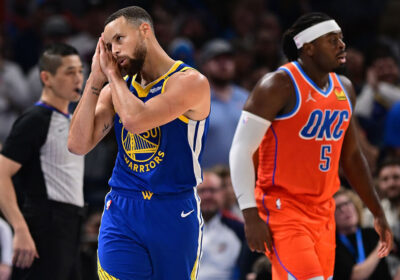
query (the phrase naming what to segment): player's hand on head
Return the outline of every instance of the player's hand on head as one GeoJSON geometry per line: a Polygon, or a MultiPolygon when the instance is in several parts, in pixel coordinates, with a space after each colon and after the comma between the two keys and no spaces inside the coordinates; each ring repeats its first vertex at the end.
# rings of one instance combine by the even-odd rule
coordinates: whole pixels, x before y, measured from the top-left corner
{"type": "Polygon", "coordinates": [[[92,75],[95,75],[95,79],[99,79],[102,83],[103,85],[106,81],[107,83],[107,78],[103,72],[100,65],[100,49],[101,39],[100,37],[97,43],[96,49],[92,59],[91,72],[92,75]]]}
{"type": "Polygon", "coordinates": [[[375,229],[378,234],[380,238],[380,243],[378,251],[378,256],[381,258],[387,256],[390,252],[392,248],[393,244],[393,235],[391,230],[384,215],[383,215],[379,217],[375,217],[374,224],[375,229]]]}
{"type": "Polygon", "coordinates": [[[270,255],[273,252],[272,247],[272,235],[270,230],[267,224],[259,217],[258,213],[257,208],[248,208],[243,211],[244,216],[245,220],[245,232],[247,241],[249,246],[252,251],[256,251],[261,253],[265,253],[268,249],[270,255]]]}
{"type": "Polygon", "coordinates": [[[16,267],[23,268],[27,268],[31,266],[35,258],[39,258],[39,256],[34,242],[28,230],[16,230],[14,234],[13,243],[14,252],[13,259],[13,263],[16,267]]]}
{"type": "Polygon", "coordinates": [[[100,63],[101,69],[106,76],[107,77],[114,73],[120,73],[120,70],[117,61],[113,56],[111,50],[108,50],[106,44],[105,44],[103,36],[100,39],[100,47],[99,45],[100,51],[100,63]]]}

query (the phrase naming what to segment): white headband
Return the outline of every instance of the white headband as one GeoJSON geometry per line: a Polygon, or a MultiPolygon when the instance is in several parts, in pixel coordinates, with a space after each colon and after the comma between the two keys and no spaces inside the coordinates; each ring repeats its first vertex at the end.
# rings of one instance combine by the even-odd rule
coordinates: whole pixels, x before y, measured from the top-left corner
{"type": "Polygon", "coordinates": [[[337,31],[341,31],[341,29],[335,20],[329,20],[322,22],[312,26],[304,30],[295,36],[294,35],[294,40],[297,47],[297,49],[299,49],[306,43],[312,42],[314,40],[328,33],[337,31]]]}

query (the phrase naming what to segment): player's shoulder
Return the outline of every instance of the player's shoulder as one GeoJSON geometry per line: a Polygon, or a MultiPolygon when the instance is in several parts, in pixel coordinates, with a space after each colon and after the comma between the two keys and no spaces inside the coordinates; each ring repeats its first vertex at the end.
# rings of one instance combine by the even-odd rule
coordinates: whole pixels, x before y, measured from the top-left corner
{"type": "Polygon", "coordinates": [[[192,68],[188,68],[184,71],[178,71],[169,77],[165,90],[167,91],[168,89],[173,88],[173,90],[177,92],[182,91],[186,92],[186,95],[190,98],[189,96],[199,95],[203,96],[207,96],[208,99],[210,95],[210,86],[207,78],[203,74],[196,70],[192,68]]]}
{"type": "Polygon", "coordinates": [[[337,76],[339,80],[344,87],[352,87],[352,83],[349,78],[343,75],[339,74],[337,74],[337,76]]]}
{"type": "Polygon", "coordinates": [[[206,77],[201,73],[195,69],[190,67],[188,67],[184,70],[175,72],[171,77],[169,82],[173,81],[173,80],[181,82],[197,84],[195,83],[207,83],[208,85],[208,81],[206,77]]]}
{"type": "Polygon", "coordinates": [[[284,95],[284,93],[290,93],[294,91],[294,87],[290,77],[284,70],[280,69],[275,71],[265,74],[258,82],[252,91],[259,94],[277,93],[279,92],[280,95],[284,95]]]}

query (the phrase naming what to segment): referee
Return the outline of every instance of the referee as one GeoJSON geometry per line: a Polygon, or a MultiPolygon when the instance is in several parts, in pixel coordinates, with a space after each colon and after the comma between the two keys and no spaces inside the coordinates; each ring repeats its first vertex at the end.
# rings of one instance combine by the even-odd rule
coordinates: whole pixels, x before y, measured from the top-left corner
{"type": "Polygon", "coordinates": [[[83,212],[83,172],[84,158],[69,153],[67,149],[67,141],[70,119],[68,108],[70,102],[79,100],[83,81],[82,64],[77,51],[73,47],[63,44],[54,44],[45,49],[39,60],[40,76],[43,88],[40,100],[26,111],[16,120],[0,154],[0,209],[14,230],[13,244],[14,248],[13,262],[14,266],[12,279],[30,279],[51,280],[78,279],[76,273],[78,254],[80,229],[83,212]]]}

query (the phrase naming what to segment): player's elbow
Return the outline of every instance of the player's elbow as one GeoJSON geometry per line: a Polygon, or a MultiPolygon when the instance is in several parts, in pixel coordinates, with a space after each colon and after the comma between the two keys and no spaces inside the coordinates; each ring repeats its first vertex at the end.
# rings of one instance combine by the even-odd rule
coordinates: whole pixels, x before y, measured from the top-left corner
{"type": "Polygon", "coordinates": [[[84,155],[88,153],[88,149],[83,145],[77,141],[72,137],[70,137],[72,136],[68,137],[67,147],[69,152],[78,155],[84,155]]]}
{"type": "Polygon", "coordinates": [[[124,129],[133,134],[140,134],[147,131],[143,121],[139,120],[139,118],[135,116],[129,115],[125,116],[120,116],[122,124],[123,124],[124,128],[124,129]]]}

